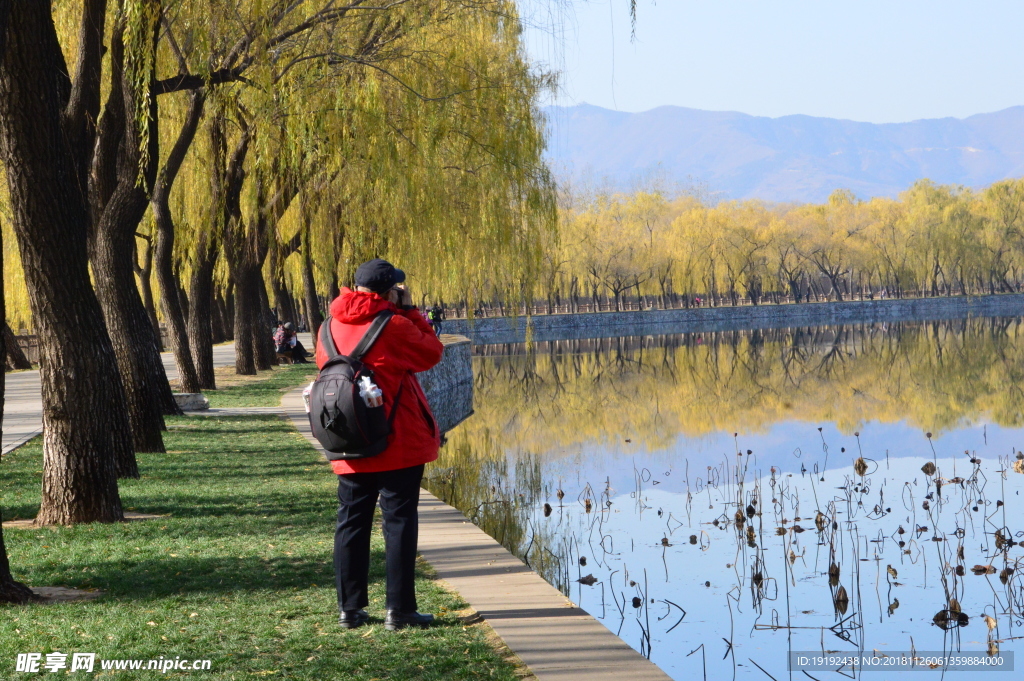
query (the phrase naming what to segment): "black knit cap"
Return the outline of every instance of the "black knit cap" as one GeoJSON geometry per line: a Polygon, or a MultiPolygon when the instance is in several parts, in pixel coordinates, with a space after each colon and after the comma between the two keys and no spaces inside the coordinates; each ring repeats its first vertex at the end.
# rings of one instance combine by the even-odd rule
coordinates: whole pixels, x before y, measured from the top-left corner
{"type": "Polygon", "coordinates": [[[393,288],[396,284],[404,282],[406,277],[405,273],[388,262],[378,258],[363,263],[357,270],[355,276],[355,285],[367,288],[376,293],[382,294],[393,288]]]}

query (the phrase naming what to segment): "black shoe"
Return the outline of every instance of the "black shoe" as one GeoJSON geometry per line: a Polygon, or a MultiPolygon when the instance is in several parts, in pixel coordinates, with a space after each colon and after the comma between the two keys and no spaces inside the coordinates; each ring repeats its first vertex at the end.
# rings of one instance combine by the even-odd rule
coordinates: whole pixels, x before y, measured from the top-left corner
{"type": "Polygon", "coordinates": [[[395,631],[410,626],[418,626],[424,628],[430,626],[434,621],[434,615],[430,614],[423,614],[416,612],[405,612],[390,610],[387,611],[384,624],[386,629],[390,631],[395,631]]]}
{"type": "Polygon", "coordinates": [[[342,628],[353,629],[361,626],[367,623],[368,619],[368,613],[364,610],[352,610],[342,611],[339,618],[339,623],[342,628]]]}

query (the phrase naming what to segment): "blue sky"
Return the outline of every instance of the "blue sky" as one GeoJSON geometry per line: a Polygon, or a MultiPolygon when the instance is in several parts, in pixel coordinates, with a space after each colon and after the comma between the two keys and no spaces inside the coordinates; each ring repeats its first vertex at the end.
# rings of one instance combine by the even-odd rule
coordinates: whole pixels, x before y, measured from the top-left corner
{"type": "Polygon", "coordinates": [[[568,105],[584,102],[625,111],[641,111],[668,104],[710,110],[729,110],[774,117],[796,113],[881,123],[950,116],[962,117],[1024,104],[1024,53],[1020,36],[1024,26],[1024,1],[997,0],[657,0],[638,0],[637,38],[631,43],[628,0],[520,0],[527,24],[527,45],[532,59],[562,72],[562,89],[553,103],[568,105]]]}

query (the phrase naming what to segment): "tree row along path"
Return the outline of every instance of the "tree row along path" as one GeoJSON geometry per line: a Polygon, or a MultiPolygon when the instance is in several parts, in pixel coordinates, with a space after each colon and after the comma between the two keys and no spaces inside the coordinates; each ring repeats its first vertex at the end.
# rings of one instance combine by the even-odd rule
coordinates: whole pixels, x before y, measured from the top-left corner
{"type": "MultiPolygon", "coordinates": [[[[39,370],[7,373],[3,414],[2,455],[15,449],[42,432],[42,406],[39,370]]],[[[214,346],[213,351],[214,365],[218,367],[235,365],[235,352],[233,343],[214,346]]],[[[166,352],[161,355],[169,381],[178,380],[178,372],[174,362],[172,353],[166,352]]],[[[308,348],[313,348],[312,340],[309,334],[299,334],[300,341],[308,348]]]]}

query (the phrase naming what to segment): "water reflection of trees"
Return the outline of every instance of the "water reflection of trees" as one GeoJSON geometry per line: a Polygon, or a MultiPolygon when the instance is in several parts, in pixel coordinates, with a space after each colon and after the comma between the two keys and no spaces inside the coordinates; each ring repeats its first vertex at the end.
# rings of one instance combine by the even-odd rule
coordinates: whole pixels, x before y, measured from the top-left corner
{"type": "Polygon", "coordinates": [[[478,415],[466,426],[468,431],[490,430],[535,453],[624,435],[655,448],[666,445],[679,435],[698,436],[712,432],[740,430],[758,432],[781,420],[832,421],[851,433],[861,422],[905,420],[918,428],[938,433],[980,416],[1005,426],[1021,426],[1024,401],[1021,382],[1024,345],[1016,342],[1023,330],[1019,319],[992,318],[926,323],[875,324],[564,341],[479,347],[475,364],[478,415]]]}
{"type": "MultiPolygon", "coordinates": [[[[716,431],[761,430],[780,420],[833,421],[852,432],[860,422],[902,420],[936,433],[981,416],[1010,427],[1022,424],[1020,319],[972,319],[949,322],[843,326],[546,342],[532,345],[484,346],[475,351],[477,414],[453,433],[439,460],[428,469],[427,487],[457,508],[564,592],[581,573],[576,535],[565,531],[563,515],[585,513],[599,525],[609,499],[588,486],[562,499],[552,480],[541,480],[541,463],[545,457],[578,454],[583,443],[612,443],[628,438],[652,448],[666,445],[679,435],[694,436],[716,431]]],[[[755,608],[779,586],[762,556],[742,559],[755,608]]],[[[728,512],[715,527],[738,526],[738,553],[757,552],[773,529],[749,516],[746,530],[728,512]]],[[[742,476],[723,469],[719,478],[736,478],[735,512],[786,496],[780,488],[765,496],[760,489],[743,491],[742,476]]],[[[824,537],[837,528],[834,505],[829,503],[815,529],[824,537]]],[[[840,622],[846,607],[837,581],[831,595],[840,622]]],[[[859,565],[859,559],[831,557],[828,563],[859,565]]],[[[847,500],[868,490],[851,483],[847,500]]],[[[857,515],[847,503],[846,519],[857,515]]]]}

